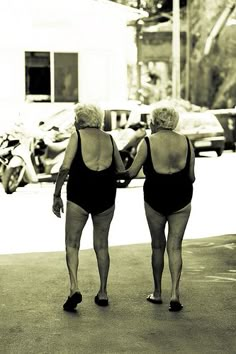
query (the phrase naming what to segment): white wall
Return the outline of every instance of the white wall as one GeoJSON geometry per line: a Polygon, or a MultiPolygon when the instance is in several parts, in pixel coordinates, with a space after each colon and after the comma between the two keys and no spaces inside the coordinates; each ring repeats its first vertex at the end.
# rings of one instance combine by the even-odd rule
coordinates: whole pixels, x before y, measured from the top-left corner
{"type": "Polygon", "coordinates": [[[24,57],[25,51],[75,52],[79,53],[79,100],[103,101],[116,100],[121,101],[127,99],[127,34],[126,30],[127,12],[124,7],[114,6],[114,2],[107,5],[105,1],[81,0],[12,0],[0,2],[0,104],[7,103],[14,105],[16,111],[24,102],[25,96],[25,80],[24,57]]]}

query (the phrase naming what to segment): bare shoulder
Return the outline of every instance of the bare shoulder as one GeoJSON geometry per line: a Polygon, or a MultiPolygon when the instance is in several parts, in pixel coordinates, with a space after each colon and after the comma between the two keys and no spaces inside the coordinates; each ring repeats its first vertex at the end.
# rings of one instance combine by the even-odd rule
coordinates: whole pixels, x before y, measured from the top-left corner
{"type": "Polygon", "coordinates": [[[164,130],[166,131],[161,131],[157,133],[150,135],[149,139],[151,140],[149,141],[162,142],[160,143],[166,142],[170,142],[185,143],[186,145],[186,136],[177,132],[169,130],[164,130]]]}
{"type": "Polygon", "coordinates": [[[113,138],[115,137],[111,136],[113,135],[107,132],[101,131],[101,138],[103,142],[111,144],[112,142],[112,145],[116,147],[117,146],[116,139],[113,138]]]}
{"type": "Polygon", "coordinates": [[[112,137],[112,135],[107,132],[106,132],[102,130],[100,130],[101,137],[102,136],[105,138],[111,139],[112,137]]]}
{"type": "Polygon", "coordinates": [[[175,136],[178,141],[184,143],[182,144],[186,144],[187,143],[187,139],[186,136],[177,132],[173,132],[175,136]]]}
{"type": "Polygon", "coordinates": [[[72,146],[77,144],[78,140],[78,135],[77,131],[73,131],[75,132],[72,132],[69,140],[68,146],[72,146]]]}
{"type": "Polygon", "coordinates": [[[71,139],[73,140],[77,140],[78,138],[78,133],[76,130],[72,132],[71,135],[71,139]]]}

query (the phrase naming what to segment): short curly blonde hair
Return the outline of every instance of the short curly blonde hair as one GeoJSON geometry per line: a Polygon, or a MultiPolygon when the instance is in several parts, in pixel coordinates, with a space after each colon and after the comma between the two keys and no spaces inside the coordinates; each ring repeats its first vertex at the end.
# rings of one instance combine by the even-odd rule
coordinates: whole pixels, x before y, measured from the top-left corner
{"type": "Polygon", "coordinates": [[[75,125],[76,129],[92,128],[96,128],[101,129],[103,125],[104,117],[105,113],[104,112],[98,105],[92,104],[83,103],[79,103],[75,106],[74,110],[75,114],[75,125]]]}
{"type": "Polygon", "coordinates": [[[151,123],[158,128],[160,127],[166,129],[174,130],[176,127],[178,123],[179,119],[179,115],[177,111],[172,107],[154,107],[151,113],[151,123]]]}

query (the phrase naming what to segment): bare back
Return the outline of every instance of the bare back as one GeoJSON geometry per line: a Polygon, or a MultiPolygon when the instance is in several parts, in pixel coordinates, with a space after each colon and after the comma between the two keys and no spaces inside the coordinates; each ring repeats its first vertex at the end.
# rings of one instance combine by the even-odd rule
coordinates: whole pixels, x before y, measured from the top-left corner
{"type": "Polygon", "coordinates": [[[175,132],[168,130],[161,130],[157,133],[153,134],[149,137],[150,143],[152,160],[153,166],[156,172],[164,174],[169,174],[177,172],[181,170],[185,167],[187,155],[187,142],[186,137],[175,132]]]}
{"type": "Polygon", "coordinates": [[[83,160],[85,164],[88,168],[92,170],[99,171],[103,170],[107,168],[111,165],[112,161],[112,156],[113,148],[110,136],[106,133],[96,128],[87,128],[80,130],[81,144],[81,148],[83,160]]]}

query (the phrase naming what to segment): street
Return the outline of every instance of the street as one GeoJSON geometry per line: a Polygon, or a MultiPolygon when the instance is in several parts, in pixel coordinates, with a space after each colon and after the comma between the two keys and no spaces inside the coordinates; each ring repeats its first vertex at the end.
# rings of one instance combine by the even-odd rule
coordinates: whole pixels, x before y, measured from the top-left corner
{"type": "MultiPolygon", "coordinates": [[[[51,212],[52,196],[54,188],[53,183],[30,184],[17,190],[14,194],[10,195],[5,194],[1,184],[0,189],[1,202],[0,206],[1,218],[1,235],[0,254],[59,251],[64,250],[64,214],[60,220],[51,212]]],[[[236,178],[236,154],[226,150],[220,158],[213,153],[209,153],[204,156],[196,158],[196,180],[194,184],[194,194],[192,204],[192,213],[185,234],[185,239],[192,239],[231,234],[236,234],[235,209],[236,190],[234,185],[236,178]]],[[[110,246],[145,243],[151,242],[143,208],[143,193],[142,189],[143,179],[134,179],[127,188],[117,190],[116,210],[110,231],[110,246]]],[[[81,249],[92,248],[92,227],[90,219],[84,230],[81,243],[81,249]]],[[[65,203],[66,198],[64,185],[62,196],[65,203]]]]}

